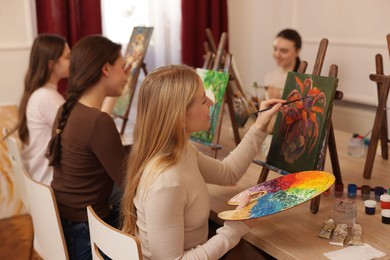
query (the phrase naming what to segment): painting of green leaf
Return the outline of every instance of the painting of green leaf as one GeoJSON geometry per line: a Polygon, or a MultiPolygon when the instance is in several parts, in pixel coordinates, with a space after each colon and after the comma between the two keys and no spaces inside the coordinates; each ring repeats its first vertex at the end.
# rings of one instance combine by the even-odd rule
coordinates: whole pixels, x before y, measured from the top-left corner
{"type": "Polygon", "coordinates": [[[288,105],[283,106],[277,116],[274,132],[269,152],[267,158],[267,163],[285,171],[293,172],[317,169],[318,163],[322,156],[324,142],[326,137],[327,127],[330,122],[330,117],[338,81],[338,78],[317,76],[305,74],[289,72],[286,82],[282,98],[288,101],[299,100],[288,105]]]}
{"type": "Polygon", "coordinates": [[[210,125],[208,130],[203,131],[191,134],[191,139],[197,141],[207,144],[211,144],[213,140],[218,123],[218,119],[221,112],[222,106],[227,85],[229,78],[229,74],[224,72],[220,72],[211,70],[199,69],[199,67],[196,71],[201,78],[206,92],[206,94],[209,98],[213,100],[214,104],[210,109],[210,125]]]}

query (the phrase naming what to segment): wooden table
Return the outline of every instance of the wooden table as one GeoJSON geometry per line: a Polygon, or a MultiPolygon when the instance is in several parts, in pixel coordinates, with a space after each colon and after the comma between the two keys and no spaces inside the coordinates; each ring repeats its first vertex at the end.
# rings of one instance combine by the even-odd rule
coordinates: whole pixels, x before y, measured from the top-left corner
{"type": "MultiPolygon", "coordinates": [[[[324,220],[333,215],[334,191],[331,195],[327,196],[322,195],[319,212],[313,215],[310,211],[310,202],[305,203],[284,212],[258,219],[258,224],[243,238],[265,252],[278,259],[327,259],[322,253],[338,250],[346,247],[330,245],[328,240],[321,238],[317,236],[322,228],[324,220]]],[[[352,158],[347,153],[347,143],[351,134],[335,130],[336,139],[342,176],[345,188],[350,183],[354,183],[359,186],[364,185],[390,187],[390,161],[384,161],[380,156],[376,156],[371,180],[366,180],[362,176],[365,158],[352,158]]],[[[365,215],[364,210],[364,204],[360,197],[360,190],[355,200],[358,210],[356,221],[361,224],[363,231],[363,242],[367,243],[375,248],[388,254],[384,259],[390,259],[390,225],[381,224],[380,204],[378,204],[375,215],[365,215]]],[[[222,220],[217,217],[218,212],[235,208],[226,204],[231,197],[245,189],[256,184],[261,170],[259,166],[252,164],[238,184],[232,187],[222,187],[214,185],[208,185],[211,198],[211,212],[210,219],[222,225],[222,220]]],[[[330,158],[328,156],[325,170],[331,172],[330,158]]],[[[281,176],[271,171],[267,180],[281,176]]],[[[343,197],[347,197],[346,188],[343,197]]],[[[225,148],[230,145],[224,143],[225,148]]],[[[373,191],[370,198],[374,198],[373,191]]]]}

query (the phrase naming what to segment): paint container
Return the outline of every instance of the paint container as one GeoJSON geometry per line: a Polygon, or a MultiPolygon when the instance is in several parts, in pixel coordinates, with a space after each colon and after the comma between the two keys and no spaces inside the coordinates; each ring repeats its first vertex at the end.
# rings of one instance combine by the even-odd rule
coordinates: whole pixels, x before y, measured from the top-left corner
{"type": "Polygon", "coordinates": [[[384,190],[384,188],[380,186],[376,186],[374,189],[375,196],[375,200],[378,201],[380,201],[380,196],[385,193],[384,190]]]}
{"type": "Polygon", "coordinates": [[[362,185],[361,188],[361,196],[362,200],[367,200],[371,197],[370,196],[371,189],[369,185],[362,185]]]}
{"type": "Polygon", "coordinates": [[[352,138],[349,139],[348,146],[348,153],[351,157],[355,157],[360,158],[365,156],[365,151],[363,137],[359,136],[358,134],[354,134],[352,138]]]}
{"type": "Polygon", "coordinates": [[[382,223],[386,224],[390,224],[390,210],[388,209],[384,209],[381,211],[382,219],[382,223]]]}
{"type": "Polygon", "coordinates": [[[390,195],[386,194],[384,194],[380,196],[381,206],[382,209],[390,209],[390,195]]]}
{"type": "Polygon", "coordinates": [[[343,183],[336,183],[335,186],[335,196],[338,198],[343,196],[343,191],[344,187],[343,183]]]}
{"type": "Polygon", "coordinates": [[[357,189],[357,185],[355,184],[348,184],[348,197],[351,198],[355,198],[356,196],[357,189]]]}
{"type": "Polygon", "coordinates": [[[365,212],[368,215],[375,215],[377,202],[374,200],[366,200],[365,202],[364,200],[365,212]]]}
{"type": "Polygon", "coordinates": [[[333,218],[336,225],[339,224],[345,224],[349,227],[351,227],[355,224],[355,220],[357,215],[357,209],[355,201],[350,199],[344,198],[338,198],[335,200],[334,207],[333,218]]]}

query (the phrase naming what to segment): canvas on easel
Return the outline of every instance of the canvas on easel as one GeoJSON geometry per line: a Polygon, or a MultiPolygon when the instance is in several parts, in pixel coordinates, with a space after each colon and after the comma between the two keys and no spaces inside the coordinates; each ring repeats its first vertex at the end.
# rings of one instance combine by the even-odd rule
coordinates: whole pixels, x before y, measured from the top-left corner
{"type": "Polygon", "coordinates": [[[209,98],[215,103],[210,109],[210,124],[209,129],[199,132],[191,134],[191,139],[202,143],[208,145],[212,143],[217,129],[222,108],[224,101],[225,93],[229,78],[229,74],[228,73],[211,70],[201,69],[199,68],[195,70],[202,80],[205,89],[206,95],[209,98]]]}
{"type": "Polygon", "coordinates": [[[281,169],[291,172],[295,172],[316,169],[318,169],[318,164],[322,156],[321,153],[328,123],[330,116],[338,80],[337,78],[329,77],[315,76],[307,74],[289,72],[287,78],[282,98],[288,101],[304,98],[304,99],[282,107],[277,116],[273,137],[267,159],[267,163],[281,169]]]}
{"type": "MultiPolygon", "coordinates": [[[[329,148],[329,152],[333,173],[337,183],[342,183],[342,180],[335,139],[334,131],[331,118],[331,115],[333,104],[332,100],[328,109],[329,114],[325,124],[321,130],[324,134],[324,136],[318,144],[319,146],[317,152],[319,152],[319,156],[312,164],[313,168],[308,170],[324,170],[325,166],[325,160],[327,148],[329,148]]],[[[272,159],[271,151],[269,151],[266,162],[255,160],[253,162],[263,167],[259,178],[258,183],[266,181],[268,174],[270,170],[283,174],[288,174],[293,172],[295,170],[289,169],[285,169],[269,164],[272,163],[278,164],[278,160],[285,160],[280,158],[272,159]],[[270,161],[268,160],[268,156],[270,156],[270,161]]],[[[324,38],[321,40],[311,76],[319,76],[321,72],[328,44],[328,40],[324,38]]],[[[311,200],[310,211],[314,213],[318,212],[320,200],[320,195],[311,200]]],[[[328,76],[331,78],[337,79],[338,67],[333,63],[329,68],[328,76]]],[[[298,73],[305,73],[307,66],[307,61],[301,61],[298,69],[298,73]]],[[[343,93],[336,89],[331,99],[341,100],[343,97],[343,93]]],[[[310,120],[310,124],[315,121],[317,113],[312,113],[310,118],[305,111],[302,115],[310,120]]],[[[306,88],[310,89],[310,83],[304,81],[300,87],[304,94],[306,88]]],[[[305,140],[303,137],[296,140],[296,144],[301,145],[305,140]]],[[[297,130],[298,132],[292,134],[299,135],[299,128],[293,129],[290,126],[290,130],[297,130]]],[[[293,150],[297,148],[292,146],[286,150],[293,150]]],[[[308,147],[310,150],[314,142],[311,142],[308,147]]],[[[286,124],[293,121],[292,119],[286,120],[286,124]]],[[[312,100],[314,96],[311,98],[306,98],[303,100],[312,100]]],[[[296,153],[300,152],[303,152],[297,149],[296,153]]],[[[318,112],[316,108],[313,112],[318,112]]],[[[314,136],[312,132],[309,136],[314,136]]],[[[296,160],[297,155],[293,156],[296,160]]],[[[300,79],[301,82],[306,79],[300,79]]],[[[337,86],[337,80],[336,82],[336,88],[337,86]]]]}
{"type": "MultiPolygon", "coordinates": [[[[222,99],[219,110],[217,112],[219,113],[217,121],[216,113],[211,112],[214,118],[212,118],[211,127],[214,127],[213,124],[214,121],[215,128],[204,132],[195,134],[192,139],[202,143],[210,147],[213,151],[213,157],[217,159],[217,151],[223,148],[219,144],[223,114],[222,112],[225,102],[227,105],[236,146],[241,140],[238,129],[239,125],[243,125],[248,117],[247,115],[255,112],[256,108],[251,108],[244,95],[240,85],[237,79],[236,73],[232,65],[232,55],[225,50],[225,47],[227,43],[227,32],[222,33],[217,47],[210,29],[206,29],[207,42],[204,43],[205,51],[203,69],[204,70],[214,71],[218,75],[217,73],[224,73],[226,78],[226,84],[223,97],[221,94],[222,99]],[[207,141],[202,141],[199,137],[200,137],[207,141]],[[209,132],[214,135],[210,137],[209,132]],[[240,110],[240,114],[236,113],[240,110]]],[[[208,84],[205,81],[205,86],[208,84]]]]}
{"type": "Polygon", "coordinates": [[[144,58],[146,54],[153,31],[153,27],[134,27],[133,31],[128,44],[126,51],[124,55],[125,63],[125,68],[130,70],[127,82],[125,86],[121,96],[118,98],[113,99],[109,103],[104,105],[102,110],[111,114],[115,117],[123,119],[122,126],[120,132],[123,136],[128,117],[130,108],[134,95],[140,71],[142,68],[146,76],[147,73],[144,62],[144,58]]]}

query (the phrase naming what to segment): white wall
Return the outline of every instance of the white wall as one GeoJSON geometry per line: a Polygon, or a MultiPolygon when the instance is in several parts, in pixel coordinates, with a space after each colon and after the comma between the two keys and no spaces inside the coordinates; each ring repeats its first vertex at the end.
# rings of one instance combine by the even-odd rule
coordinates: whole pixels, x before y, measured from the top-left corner
{"type": "MultiPolygon", "coordinates": [[[[387,13],[390,9],[390,1],[384,0],[329,0],[325,1],[315,0],[248,0],[242,1],[228,0],[229,24],[229,37],[230,51],[234,55],[243,82],[248,92],[253,92],[251,87],[255,81],[262,85],[265,74],[275,68],[272,56],[272,45],[275,35],[281,30],[288,27],[298,29],[303,39],[303,46],[300,57],[309,63],[307,74],[312,71],[319,43],[322,38],[327,38],[329,43],[321,75],[327,75],[330,64],[338,65],[339,90],[344,91],[344,100],[349,102],[337,102],[334,108],[334,127],[344,130],[364,134],[372,128],[377,101],[376,85],[369,78],[369,74],[375,71],[375,56],[378,52],[383,55],[385,75],[390,73],[389,56],[387,49],[386,36],[390,31],[390,17],[387,13]]],[[[387,104],[390,108],[390,98],[387,104]]]]}
{"type": "Polygon", "coordinates": [[[23,92],[23,84],[24,76],[26,72],[29,58],[29,54],[36,30],[35,19],[35,1],[31,0],[15,0],[11,1],[5,0],[0,0],[0,77],[1,81],[0,88],[0,105],[9,104],[19,104],[21,96],[23,92]]]}

